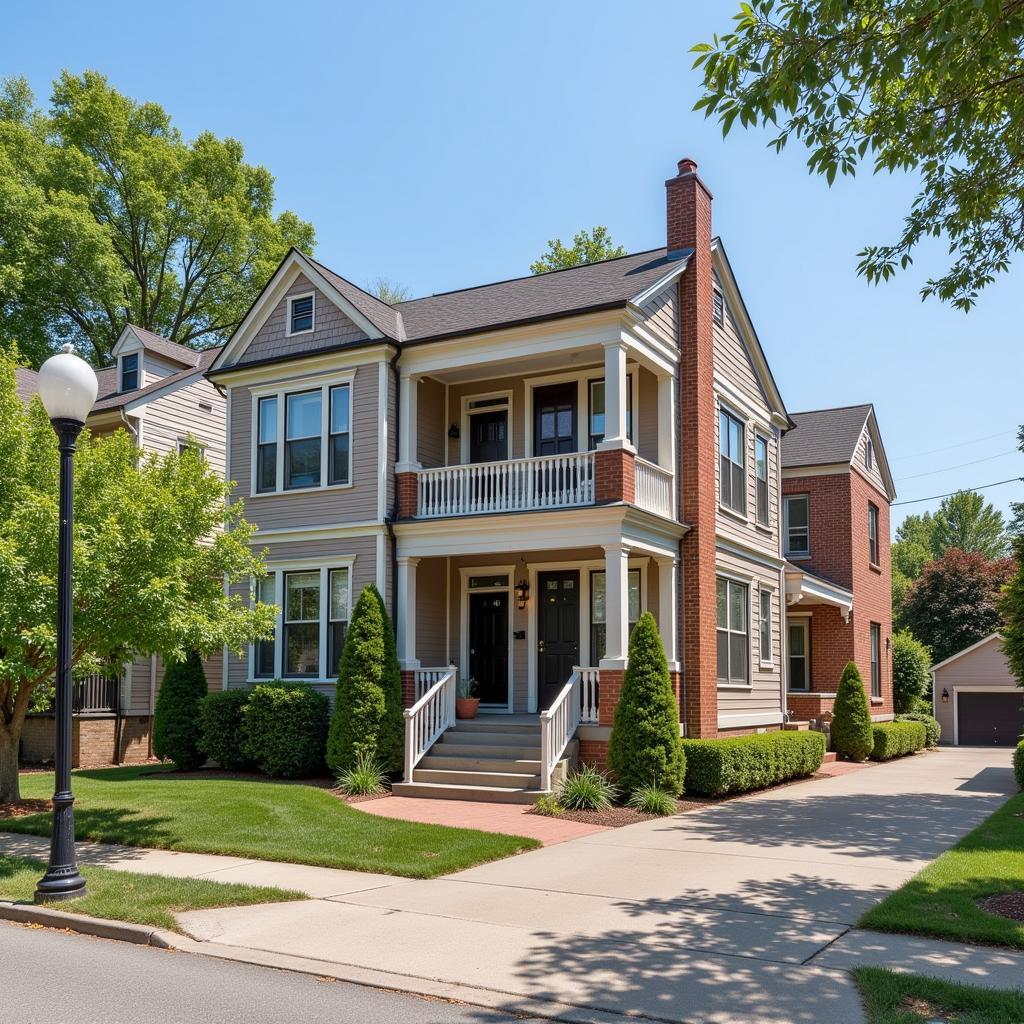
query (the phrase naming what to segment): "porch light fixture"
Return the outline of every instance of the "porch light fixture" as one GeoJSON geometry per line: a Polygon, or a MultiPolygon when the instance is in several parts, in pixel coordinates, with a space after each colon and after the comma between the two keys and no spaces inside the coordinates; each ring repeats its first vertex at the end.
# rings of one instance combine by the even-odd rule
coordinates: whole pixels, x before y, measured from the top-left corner
{"type": "Polygon", "coordinates": [[[529,583],[525,578],[516,583],[515,588],[514,587],[518,610],[525,609],[529,596],[529,583]]]}
{"type": "Polygon", "coordinates": [[[949,703],[949,694],[948,689],[944,688],[941,695],[941,699],[942,703],[947,704],[949,703]]]}
{"type": "Polygon", "coordinates": [[[448,437],[454,440],[460,438],[460,430],[458,425],[453,422],[450,426],[448,432],[448,437]]]}

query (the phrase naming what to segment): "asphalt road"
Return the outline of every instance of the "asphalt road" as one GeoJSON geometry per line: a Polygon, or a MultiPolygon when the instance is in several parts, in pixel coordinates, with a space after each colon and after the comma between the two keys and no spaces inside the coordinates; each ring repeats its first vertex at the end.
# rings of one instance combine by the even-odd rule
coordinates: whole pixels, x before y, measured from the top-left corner
{"type": "Polygon", "coordinates": [[[287,972],[49,930],[31,928],[0,922],[0,1021],[4,1024],[237,1024],[366,1024],[510,1024],[518,1018],[476,1007],[431,1000],[287,972]]]}

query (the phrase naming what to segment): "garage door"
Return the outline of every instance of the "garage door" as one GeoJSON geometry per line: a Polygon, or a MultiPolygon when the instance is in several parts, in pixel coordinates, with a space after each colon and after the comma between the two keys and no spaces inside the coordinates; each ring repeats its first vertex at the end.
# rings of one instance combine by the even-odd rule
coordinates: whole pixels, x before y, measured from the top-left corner
{"type": "Polygon", "coordinates": [[[960,744],[1011,746],[1016,745],[1024,729],[1024,692],[1005,693],[987,692],[961,692],[957,694],[958,739],[960,744]]]}

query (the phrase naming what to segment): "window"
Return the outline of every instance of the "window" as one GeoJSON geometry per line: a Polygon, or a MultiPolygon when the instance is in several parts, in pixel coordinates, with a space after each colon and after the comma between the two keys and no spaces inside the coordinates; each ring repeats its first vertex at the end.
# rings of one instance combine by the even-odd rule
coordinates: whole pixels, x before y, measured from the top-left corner
{"type": "MultiPolygon", "coordinates": [[[[591,637],[590,658],[591,664],[597,664],[599,660],[605,657],[607,636],[606,579],[605,571],[592,571],[590,579],[591,585],[591,637]]],[[[639,569],[630,569],[627,575],[627,604],[628,628],[630,632],[641,615],[641,573],[639,569]]]]}
{"type": "Polygon", "coordinates": [[[277,420],[278,400],[275,396],[259,399],[258,410],[256,476],[256,491],[261,492],[276,490],[277,476],[277,420]]]}
{"type": "Polygon", "coordinates": [[[724,326],[725,316],[725,311],[724,299],[721,293],[717,289],[713,289],[713,319],[715,324],[719,326],[724,326]]]}
{"type": "Polygon", "coordinates": [[[470,589],[490,589],[508,587],[509,578],[507,574],[502,575],[486,576],[473,576],[469,577],[468,585],[470,589]]]}
{"type": "Polygon", "coordinates": [[[771,592],[763,587],[759,592],[760,611],[759,626],[759,652],[760,662],[767,665],[772,663],[771,607],[771,592]]]}
{"type": "Polygon", "coordinates": [[[797,620],[789,622],[788,629],[789,689],[805,691],[810,689],[810,680],[809,659],[810,647],[808,641],[810,624],[809,620],[797,620]]]}
{"type": "Polygon", "coordinates": [[[881,639],[880,635],[881,631],[880,625],[876,623],[870,623],[870,630],[871,687],[871,697],[876,698],[882,697],[881,682],[881,670],[880,657],[881,639]]]}
{"type": "Polygon", "coordinates": [[[321,427],[322,392],[318,390],[286,395],[285,418],[285,464],[284,485],[286,489],[320,486],[321,478],[321,427]]]}
{"type": "Polygon", "coordinates": [[[177,452],[179,456],[190,450],[196,452],[201,460],[205,462],[206,456],[206,448],[191,438],[179,438],[177,445],[177,452]]]}
{"type": "Polygon", "coordinates": [[[868,503],[868,529],[869,551],[869,557],[871,565],[879,565],[878,527],[878,519],[879,509],[872,503],[868,503]]]}
{"type": "Polygon", "coordinates": [[[720,461],[720,500],[722,505],[741,514],[746,515],[745,472],[745,427],[743,423],[723,409],[720,413],[720,432],[719,439],[720,461]]]}
{"type": "Polygon", "coordinates": [[[330,388],[329,470],[329,484],[347,484],[350,480],[350,458],[351,454],[350,437],[350,385],[344,384],[330,388]]]}
{"type": "Polygon", "coordinates": [[[133,390],[139,387],[139,357],[138,353],[132,353],[121,357],[121,392],[133,390]]]}
{"type": "Polygon", "coordinates": [[[717,676],[719,684],[732,685],[747,685],[749,681],[748,664],[749,639],[748,630],[748,586],[735,581],[719,577],[717,581],[717,676]]]}
{"type": "MultiPolygon", "coordinates": [[[[271,636],[269,639],[257,642],[255,649],[254,677],[262,678],[272,678],[276,675],[275,662],[275,636],[271,636]]],[[[261,603],[268,604],[275,604],[275,574],[271,573],[256,583],[256,600],[261,603]]]]}
{"type": "Polygon", "coordinates": [[[289,301],[289,335],[312,331],[314,326],[314,295],[292,297],[289,301]]]}
{"type": "MultiPolygon", "coordinates": [[[[589,381],[589,412],[588,449],[593,451],[605,436],[605,381],[601,379],[589,381]]],[[[632,443],[633,439],[633,421],[632,374],[628,374],[626,380],[626,427],[627,437],[632,443]]]]}
{"type": "Polygon", "coordinates": [[[784,506],[785,554],[790,557],[808,557],[810,553],[809,544],[809,496],[803,496],[788,496],[784,498],[784,506]]]}
{"type": "Polygon", "coordinates": [[[870,471],[873,467],[873,442],[868,438],[865,448],[865,462],[866,468],[870,471]]]}
{"type": "Polygon", "coordinates": [[[285,604],[284,611],[284,664],[283,675],[291,677],[319,677],[320,592],[320,570],[284,573],[285,604]]]}
{"type": "Polygon", "coordinates": [[[329,670],[332,674],[337,672],[348,626],[350,603],[349,568],[340,568],[329,571],[330,589],[330,603],[328,613],[328,658],[329,670]]]}
{"type": "Polygon", "coordinates": [[[758,434],[755,439],[756,511],[758,524],[769,526],[769,495],[768,472],[768,440],[758,434]]]}

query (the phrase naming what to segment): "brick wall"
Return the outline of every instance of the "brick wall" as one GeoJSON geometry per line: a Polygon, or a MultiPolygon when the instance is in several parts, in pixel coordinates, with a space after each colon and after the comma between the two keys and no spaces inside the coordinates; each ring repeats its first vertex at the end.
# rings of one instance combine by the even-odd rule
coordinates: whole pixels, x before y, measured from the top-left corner
{"type": "Polygon", "coordinates": [[[600,668],[599,673],[599,724],[603,726],[609,726],[613,724],[615,710],[621,693],[624,674],[622,670],[600,668]]]}
{"type": "Polygon", "coordinates": [[[402,670],[400,674],[401,675],[403,707],[407,708],[412,706],[415,702],[415,672],[411,670],[402,670]]]}
{"type": "Polygon", "coordinates": [[[595,455],[595,495],[597,503],[623,502],[632,503],[635,499],[635,454],[624,449],[597,451],[595,455]]]}
{"type": "Polygon", "coordinates": [[[578,763],[597,767],[600,771],[606,771],[608,767],[608,741],[581,741],[579,745],[578,763]]]}
{"type": "Polygon", "coordinates": [[[811,691],[823,693],[835,693],[842,673],[848,661],[854,658],[852,617],[850,623],[845,622],[838,608],[826,605],[815,605],[810,623],[811,663],[811,691]]]}
{"type": "Polygon", "coordinates": [[[398,518],[402,519],[415,517],[417,510],[417,477],[414,472],[396,473],[396,482],[398,502],[398,518]]]}
{"type": "MultiPolygon", "coordinates": [[[[72,768],[93,767],[127,763],[142,763],[150,759],[151,720],[149,716],[128,716],[121,718],[118,737],[118,721],[114,716],[74,717],[72,731],[72,768]]],[[[54,758],[54,718],[49,715],[33,715],[26,719],[22,734],[20,759],[24,764],[50,764],[54,758]]]]}
{"type": "Polygon", "coordinates": [[[852,589],[851,512],[851,486],[849,473],[838,473],[828,475],[784,478],[782,489],[783,495],[809,495],[809,530],[810,558],[794,560],[796,564],[847,589],[852,589]]]}

